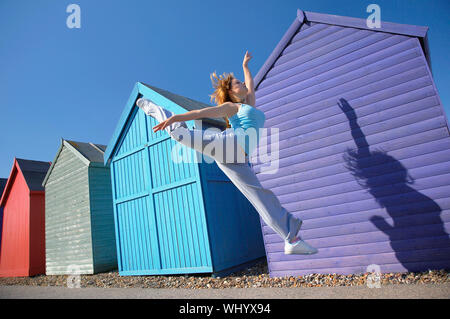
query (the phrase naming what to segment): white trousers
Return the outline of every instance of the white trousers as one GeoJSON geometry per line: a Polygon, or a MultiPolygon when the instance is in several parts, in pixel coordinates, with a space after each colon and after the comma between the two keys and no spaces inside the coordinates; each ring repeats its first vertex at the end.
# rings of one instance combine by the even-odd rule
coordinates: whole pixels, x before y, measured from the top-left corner
{"type": "MultiPolygon", "coordinates": [[[[178,142],[201,153],[213,158],[218,166],[224,173],[251,203],[267,225],[273,229],[285,241],[290,241],[296,236],[300,229],[302,220],[294,216],[283,207],[274,193],[270,190],[263,187],[260,183],[251,167],[248,156],[238,144],[233,129],[228,129],[218,133],[213,133],[205,134],[205,130],[193,129],[188,129],[186,123],[182,122],[176,122],[165,128],[171,137],[178,142]],[[216,152],[216,149],[207,146],[215,142],[220,145],[236,145],[233,148],[227,147],[222,148],[222,152],[216,152]],[[230,149],[232,154],[229,157],[230,149]]],[[[155,118],[160,123],[175,114],[163,108],[146,99],[139,99],[137,104],[146,114],[155,118]]]]}

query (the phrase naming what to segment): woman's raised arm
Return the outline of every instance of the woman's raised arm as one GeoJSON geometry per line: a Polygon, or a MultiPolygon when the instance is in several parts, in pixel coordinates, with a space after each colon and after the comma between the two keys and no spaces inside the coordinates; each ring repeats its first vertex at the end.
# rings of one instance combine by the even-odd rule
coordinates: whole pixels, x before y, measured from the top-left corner
{"type": "Polygon", "coordinates": [[[255,106],[256,101],[255,94],[254,85],[254,81],[252,76],[248,67],[248,63],[252,57],[250,53],[247,50],[246,52],[243,63],[243,71],[245,79],[245,84],[248,90],[248,92],[246,98],[246,104],[250,105],[255,106]]]}

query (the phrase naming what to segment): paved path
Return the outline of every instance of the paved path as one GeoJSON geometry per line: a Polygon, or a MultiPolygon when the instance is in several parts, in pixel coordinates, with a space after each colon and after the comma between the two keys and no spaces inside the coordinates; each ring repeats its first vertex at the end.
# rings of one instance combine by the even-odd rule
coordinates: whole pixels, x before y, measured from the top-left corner
{"type": "Polygon", "coordinates": [[[233,299],[237,298],[248,299],[288,299],[319,298],[326,299],[343,298],[347,299],[402,298],[413,299],[429,298],[450,299],[450,284],[401,284],[397,285],[386,285],[379,288],[368,288],[367,286],[335,287],[269,288],[236,288],[214,289],[189,289],[173,288],[169,289],[141,288],[78,288],[23,286],[0,286],[0,299],[17,298],[68,299],[72,298],[91,299],[102,298],[125,299],[129,298],[138,299],[195,299],[199,298],[206,299],[233,299]]]}

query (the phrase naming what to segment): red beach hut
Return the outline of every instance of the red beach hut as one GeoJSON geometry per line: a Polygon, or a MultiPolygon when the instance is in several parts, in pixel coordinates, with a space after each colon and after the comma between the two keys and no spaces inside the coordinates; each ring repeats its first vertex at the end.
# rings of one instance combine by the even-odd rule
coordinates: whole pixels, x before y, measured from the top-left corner
{"type": "Polygon", "coordinates": [[[45,194],[42,186],[42,182],[51,164],[50,162],[35,161],[15,158],[13,166],[0,201],[0,205],[3,209],[3,224],[0,257],[0,277],[12,277],[31,276],[45,273],[45,194]]]}

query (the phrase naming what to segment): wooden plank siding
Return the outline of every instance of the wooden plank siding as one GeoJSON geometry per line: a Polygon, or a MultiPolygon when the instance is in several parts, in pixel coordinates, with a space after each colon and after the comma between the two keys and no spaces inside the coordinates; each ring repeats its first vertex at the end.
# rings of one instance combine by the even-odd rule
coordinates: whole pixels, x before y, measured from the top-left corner
{"type": "Polygon", "coordinates": [[[89,168],[89,194],[90,204],[91,226],[94,273],[109,271],[117,268],[117,257],[116,252],[114,223],[110,168],[91,166],[89,168]]]}
{"type": "Polygon", "coordinates": [[[13,166],[0,199],[0,207],[4,207],[3,216],[2,235],[0,254],[0,277],[16,277],[33,276],[45,273],[45,227],[44,223],[45,203],[45,195],[44,190],[41,185],[44,177],[51,163],[17,158],[14,158],[13,166]]]}
{"type": "Polygon", "coordinates": [[[46,192],[46,212],[45,216],[46,234],[46,275],[66,274],[76,270],[84,274],[94,274],[91,229],[89,186],[88,165],[80,160],[67,146],[63,145],[59,156],[54,162],[54,166],[45,186],[46,192]]]}
{"type": "MultiPolygon", "coordinates": [[[[261,174],[262,163],[255,164],[254,169],[262,185],[272,190],[286,209],[304,221],[300,234],[307,242],[320,250],[316,255],[285,255],[281,238],[261,220],[270,276],[295,276],[313,273],[336,273],[345,274],[365,272],[370,264],[378,264],[384,273],[450,268],[450,143],[448,122],[419,39],[413,36],[305,20],[292,26],[299,26],[283,44],[275,50],[279,55],[258,74],[256,104],[266,115],[265,128],[274,127],[279,129],[279,158],[275,161],[279,168],[277,174],[261,174]]],[[[260,147],[272,148],[271,139],[261,136],[260,147]]]]}
{"type": "Polygon", "coordinates": [[[119,272],[124,275],[207,272],[212,270],[204,212],[199,192],[198,163],[174,163],[171,159],[171,150],[175,143],[165,131],[152,132],[150,128],[157,124],[153,118],[146,115],[136,107],[131,116],[112,161],[112,167],[116,224],[117,249],[119,254],[119,272]],[[186,203],[184,207],[178,205],[186,203]]]}
{"type": "Polygon", "coordinates": [[[243,194],[239,191],[236,188],[226,175],[221,171],[215,163],[210,164],[205,162],[200,165],[200,170],[204,194],[207,216],[209,233],[215,235],[211,237],[212,255],[215,269],[226,269],[235,265],[254,260],[265,256],[264,244],[262,236],[260,219],[257,211],[243,194]]]}
{"type": "Polygon", "coordinates": [[[30,214],[29,210],[31,205],[30,201],[29,192],[24,177],[14,168],[8,180],[11,187],[8,194],[2,196],[8,195],[7,201],[7,205],[4,204],[2,242],[0,261],[0,277],[30,276],[30,259],[30,214]]]}
{"type": "Polygon", "coordinates": [[[47,275],[76,273],[81,274],[92,274],[112,270],[117,268],[114,227],[110,170],[103,163],[103,150],[106,146],[98,144],[70,141],[62,139],[61,144],[54,161],[45,178],[43,184],[49,195],[46,199],[46,237],[47,247],[46,251],[47,259],[46,271],[47,275]]]}

